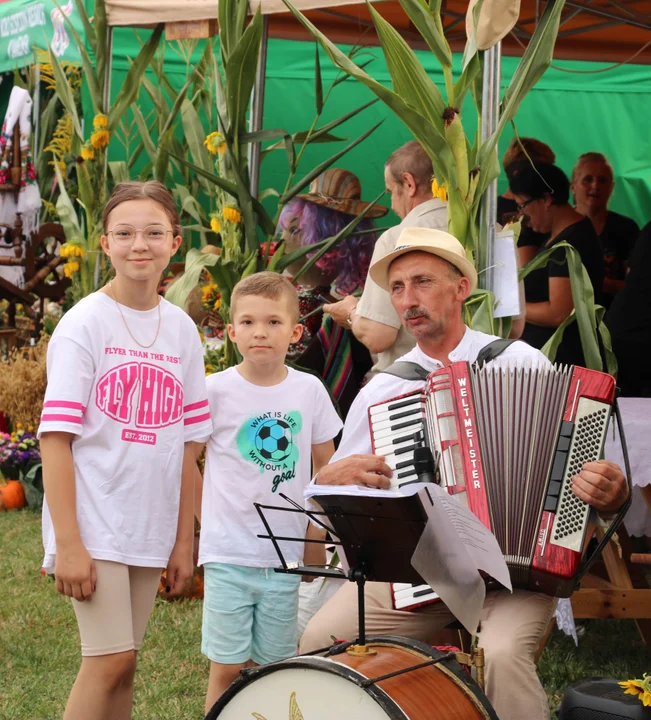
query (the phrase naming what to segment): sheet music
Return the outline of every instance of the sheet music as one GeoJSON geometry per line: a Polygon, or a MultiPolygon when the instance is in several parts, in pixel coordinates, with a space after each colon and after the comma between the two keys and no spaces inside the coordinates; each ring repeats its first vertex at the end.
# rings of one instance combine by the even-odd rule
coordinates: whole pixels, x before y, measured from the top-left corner
{"type": "Polygon", "coordinates": [[[494,536],[473,513],[437,485],[429,484],[420,488],[419,496],[429,518],[412,559],[412,565],[437,594],[470,633],[476,633],[485,599],[485,584],[478,570],[483,570],[512,591],[512,586],[505,559],[494,536]]]}
{"type": "Polygon", "coordinates": [[[429,519],[411,561],[412,566],[440,597],[469,632],[476,633],[485,599],[485,583],[478,570],[484,571],[512,591],[509,572],[503,555],[495,537],[470,510],[456,500],[444,489],[433,483],[414,483],[397,490],[383,490],[352,485],[340,486],[311,485],[306,488],[305,496],[317,503],[319,495],[337,495],[377,497],[387,499],[418,495],[429,519]]]}

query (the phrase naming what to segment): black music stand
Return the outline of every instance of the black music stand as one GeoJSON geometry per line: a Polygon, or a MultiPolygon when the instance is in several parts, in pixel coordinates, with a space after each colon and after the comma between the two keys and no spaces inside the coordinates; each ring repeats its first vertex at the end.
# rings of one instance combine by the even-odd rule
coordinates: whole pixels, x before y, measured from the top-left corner
{"type": "Polygon", "coordinates": [[[358,592],[359,635],[357,644],[364,649],[366,642],[364,604],[364,588],[366,581],[426,584],[410,563],[428,519],[419,497],[415,495],[389,499],[371,496],[337,494],[334,486],[332,494],[312,497],[323,508],[323,512],[307,511],[285,495],[280,494],[292,507],[280,507],[254,503],[268,533],[257,537],[272,540],[282,566],[276,572],[347,579],[357,584],[358,592]],[[341,546],[349,568],[348,572],[328,567],[287,565],[278,541],[306,542],[305,538],[282,537],[274,535],[263,510],[303,513],[316,524],[329,531],[336,540],[312,540],[306,541],[341,546]],[[326,517],[331,527],[323,523],[318,517],[326,517]]]}

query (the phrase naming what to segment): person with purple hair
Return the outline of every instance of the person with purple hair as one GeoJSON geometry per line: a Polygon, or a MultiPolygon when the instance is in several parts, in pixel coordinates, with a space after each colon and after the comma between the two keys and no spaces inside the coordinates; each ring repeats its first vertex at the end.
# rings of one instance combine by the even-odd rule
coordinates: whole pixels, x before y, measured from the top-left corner
{"type": "MultiPolygon", "coordinates": [[[[356,228],[356,232],[324,254],[312,267],[300,276],[298,286],[300,311],[305,329],[299,342],[290,347],[289,360],[320,375],[336,400],[344,417],[372,364],[369,352],[354,336],[351,331],[336,324],[330,316],[315,311],[325,303],[337,302],[338,297],[351,295],[364,286],[375,243],[372,219],[387,214],[388,208],[361,201],[361,184],[354,174],[338,167],[324,172],[313,181],[308,192],[297,196],[284,207],[279,218],[279,227],[287,254],[304,246],[314,245],[334,236],[365,210],[366,214],[356,228]]],[[[291,276],[299,272],[305,261],[304,257],[286,270],[291,276]]]]}

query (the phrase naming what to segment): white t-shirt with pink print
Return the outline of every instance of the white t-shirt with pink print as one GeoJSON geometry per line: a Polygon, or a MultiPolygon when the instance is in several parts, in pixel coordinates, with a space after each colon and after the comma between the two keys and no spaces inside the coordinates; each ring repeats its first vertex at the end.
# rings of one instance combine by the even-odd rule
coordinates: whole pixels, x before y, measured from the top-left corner
{"type": "MultiPolygon", "coordinates": [[[[128,330],[144,345],[156,338],[159,310],[139,311],[120,305],[124,321],[113,298],[99,292],[87,296],[66,313],[56,328],[49,345],[47,359],[48,384],[38,434],[60,431],[75,434],[72,446],[76,485],[76,508],[81,537],[92,558],[145,567],[166,567],[176,538],[184,441],[206,442],[211,433],[212,425],[206,390],[202,345],[195,324],[185,312],[162,298],[160,302],[161,321],[159,335],[152,346],[145,350],[133,340],[128,330]]],[[[44,569],[53,571],[56,551],[54,532],[48,506],[44,502],[43,513],[44,569]]]]}

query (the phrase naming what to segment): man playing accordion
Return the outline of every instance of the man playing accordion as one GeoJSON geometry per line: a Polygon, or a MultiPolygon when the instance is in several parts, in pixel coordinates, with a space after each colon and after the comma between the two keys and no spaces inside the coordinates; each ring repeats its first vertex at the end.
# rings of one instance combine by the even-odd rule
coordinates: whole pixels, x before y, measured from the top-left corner
{"type": "MultiPolygon", "coordinates": [[[[417,346],[400,360],[415,363],[432,372],[459,361],[475,362],[480,350],[498,338],[469,329],[462,320],[462,303],[477,285],[477,274],[459,242],[448,233],[426,228],[407,228],[401,233],[394,251],[375,263],[370,270],[371,279],[388,291],[393,305],[406,329],[416,338],[417,346]]],[[[496,589],[487,592],[478,635],[486,657],[486,693],[501,720],[546,720],[549,716],[547,699],[536,672],[534,654],[554,612],[558,600],[545,594],[519,589],[512,591],[496,589]]],[[[373,455],[368,420],[368,407],[419,389],[423,380],[407,380],[382,372],[363,388],[350,409],[339,448],[328,465],[320,470],[315,480],[318,484],[335,485],[354,484],[384,488],[389,487],[392,470],[380,457],[373,455]]],[[[424,641],[455,619],[442,601],[413,611],[394,610],[390,585],[386,583],[366,583],[366,632],[370,635],[396,635],[424,641]]],[[[351,640],[357,636],[357,589],[354,583],[346,583],[310,621],[301,640],[301,652],[307,652],[330,645],[332,637],[351,640]]],[[[588,462],[572,480],[572,492],[598,511],[604,520],[623,505],[628,496],[627,482],[619,467],[611,461],[588,462]]],[[[550,363],[539,351],[522,342],[513,342],[493,362],[497,364],[520,364],[530,367],[545,367],[550,363]]]]}

